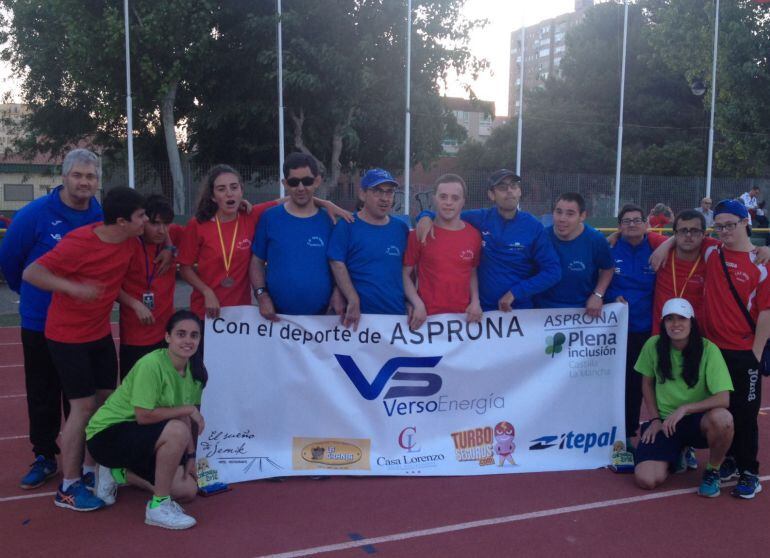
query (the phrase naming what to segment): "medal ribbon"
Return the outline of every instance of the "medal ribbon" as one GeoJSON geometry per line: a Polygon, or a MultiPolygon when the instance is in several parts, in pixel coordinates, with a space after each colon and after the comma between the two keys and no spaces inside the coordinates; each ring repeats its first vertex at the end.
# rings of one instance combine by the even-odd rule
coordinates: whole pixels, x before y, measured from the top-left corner
{"type": "Polygon", "coordinates": [[[217,227],[218,235],[222,252],[224,265],[227,277],[229,277],[229,271],[234,253],[235,242],[237,235],[239,223],[238,217],[236,217],[236,223],[230,246],[229,256],[226,252],[220,223],[218,216],[215,216],[215,219],[217,227]]]}
{"type": "MultiPolygon", "coordinates": [[[[157,262],[153,260],[152,271],[150,269],[149,257],[146,245],[143,239],[141,237],[140,240],[144,253],[145,257],[146,281],[147,285],[147,291],[151,291],[151,284],[155,277],[157,262]]],[[[156,248],[156,257],[157,255],[157,246],[156,248]]]]}
{"type": "Polygon", "coordinates": [[[681,292],[677,292],[677,279],[675,263],[676,259],[676,255],[674,253],[672,256],[672,263],[671,267],[672,271],[673,287],[674,293],[676,298],[682,298],[687,286],[688,282],[693,275],[701,259],[701,255],[700,254],[694,263],[687,277],[681,290],[681,292]]]}

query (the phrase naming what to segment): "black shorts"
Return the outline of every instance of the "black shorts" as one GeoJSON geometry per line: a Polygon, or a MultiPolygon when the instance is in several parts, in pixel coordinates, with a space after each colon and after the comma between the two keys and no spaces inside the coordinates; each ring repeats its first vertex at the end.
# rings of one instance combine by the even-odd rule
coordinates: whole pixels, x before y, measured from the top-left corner
{"type": "Polygon", "coordinates": [[[168,421],[144,425],[131,421],[116,424],[94,435],[87,443],[88,450],[98,464],[111,468],[125,468],[154,485],[155,479],[155,446],[168,421]]]}
{"type": "Polygon", "coordinates": [[[85,343],[62,343],[47,339],[48,346],[55,366],[58,372],[64,394],[70,400],[93,396],[97,390],[113,390],[117,387],[118,371],[118,362],[114,342],[110,334],[98,340],[85,343]]]}
{"type": "MultiPolygon", "coordinates": [[[[684,447],[689,446],[700,449],[708,448],[708,442],[701,429],[701,422],[705,413],[696,413],[684,417],[677,423],[675,433],[670,437],[666,437],[662,431],[658,433],[652,443],[644,443],[640,441],[635,454],[635,460],[636,464],[646,461],[662,461],[675,465],[684,447]]],[[[642,425],[641,431],[642,435],[652,423],[648,422],[642,425]]]]}
{"type": "Polygon", "coordinates": [[[127,345],[121,344],[119,348],[120,376],[122,382],[139,359],[153,351],[160,348],[164,348],[168,345],[164,341],[155,344],[138,346],[134,345],[127,345]]]}

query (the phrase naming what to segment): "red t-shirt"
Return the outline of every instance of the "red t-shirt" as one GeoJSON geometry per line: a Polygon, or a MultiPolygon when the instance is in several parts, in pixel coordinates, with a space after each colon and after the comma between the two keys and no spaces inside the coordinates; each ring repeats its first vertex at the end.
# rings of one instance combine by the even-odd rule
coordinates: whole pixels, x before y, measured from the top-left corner
{"type": "MultiPolygon", "coordinates": [[[[751,350],[754,339],[754,333],[750,327],[731,292],[716,248],[712,247],[706,250],[706,276],[704,298],[704,335],[721,349],[734,350],[751,350]]],[[[770,308],[770,283],[767,279],[768,272],[766,266],[754,262],[755,257],[753,253],[733,251],[723,248],[727,267],[734,285],[742,301],[748,308],[755,323],[760,312],[770,308]]]]}
{"type": "MultiPolygon", "coordinates": [[[[224,258],[215,218],[200,224],[194,217],[189,221],[185,229],[178,260],[181,265],[189,265],[198,264],[197,272],[201,280],[213,290],[221,307],[244,305],[251,305],[251,294],[248,270],[251,254],[251,246],[259,219],[264,211],[279,203],[273,201],[253,206],[250,214],[239,212],[236,219],[220,224],[225,251],[229,256],[233,236],[238,225],[229,273],[229,277],[235,282],[231,287],[224,287],[221,283],[228,275],[225,269],[224,258]]],[[[193,289],[191,297],[191,310],[204,320],[205,314],[204,297],[197,289],[193,289]]]]}
{"type": "MultiPolygon", "coordinates": [[[[174,295],[176,279],[176,265],[174,264],[162,274],[158,275],[154,272],[156,267],[153,262],[162,249],[163,245],[146,245],[140,237],[132,241],[132,258],[122,288],[129,296],[141,301],[144,293],[150,292],[154,294],[154,308],[152,312],[155,322],[150,325],[142,324],[133,309],[127,305],[120,304],[120,341],[121,345],[144,346],[153,345],[165,340],[165,327],[174,310],[174,295]]],[[[169,236],[173,245],[179,247],[185,227],[173,224],[168,227],[169,236]]]]}
{"type": "Polygon", "coordinates": [[[660,334],[660,323],[663,305],[671,298],[685,298],[693,307],[696,319],[702,324],[703,320],[703,303],[706,269],[704,256],[708,248],[721,244],[715,239],[706,236],[701,244],[700,257],[697,261],[687,261],[676,257],[676,248],[671,251],[664,268],[658,271],[656,278],[652,325],[652,335],[660,334]],[[676,275],[676,294],[674,288],[674,271],[676,275]]]}
{"type": "Polygon", "coordinates": [[[101,295],[96,299],[89,301],[74,298],[59,292],[53,294],[46,321],[45,336],[54,341],[65,343],[84,343],[97,340],[111,334],[109,319],[113,305],[117,298],[133,252],[132,245],[135,239],[117,243],[105,243],[94,233],[94,229],[103,223],[93,223],[71,231],[53,249],[35,261],[56,275],[76,282],[99,285],[102,289],[101,295]]]}
{"type": "Polygon", "coordinates": [[[660,228],[664,227],[670,223],[671,219],[664,214],[660,214],[656,215],[649,216],[648,223],[651,228],[660,228]]]}
{"type": "Polygon", "coordinates": [[[417,267],[418,279],[418,294],[425,304],[428,315],[447,313],[464,313],[470,302],[470,281],[473,269],[478,266],[481,248],[481,236],[475,228],[466,224],[462,230],[450,230],[434,227],[435,239],[429,237],[425,245],[419,242],[414,231],[410,232],[404,266],[417,267]]]}

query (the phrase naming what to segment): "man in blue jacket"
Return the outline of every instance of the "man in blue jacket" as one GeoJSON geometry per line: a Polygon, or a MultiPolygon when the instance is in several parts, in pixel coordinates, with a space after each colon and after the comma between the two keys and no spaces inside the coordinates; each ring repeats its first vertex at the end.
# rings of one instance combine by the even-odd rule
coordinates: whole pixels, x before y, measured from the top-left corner
{"type": "Polygon", "coordinates": [[[627,440],[635,436],[639,426],[640,409],[642,398],[641,375],[635,372],[634,367],[644,344],[651,334],[655,282],[656,278],[655,270],[649,265],[649,259],[654,249],[664,241],[665,237],[657,236],[652,238],[648,238],[646,217],[641,207],[634,204],[626,204],[621,209],[618,216],[620,237],[611,250],[615,268],[615,272],[605,298],[608,302],[622,302],[628,304],[629,308],[626,368],[625,418],[627,440]]]}
{"type": "MultiPolygon", "coordinates": [[[[487,183],[489,199],[495,207],[463,211],[461,215],[463,220],[478,229],[482,237],[482,251],[478,274],[480,303],[484,311],[495,310],[509,311],[515,308],[533,308],[533,297],[555,285],[561,279],[561,265],[552,244],[539,220],[518,208],[521,195],[521,178],[508,169],[500,169],[490,176],[487,183]]],[[[424,239],[433,214],[424,212],[418,216],[418,238],[424,239]]]]}
{"type": "Polygon", "coordinates": [[[46,195],[31,202],[17,213],[0,246],[0,265],[10,288],[20,294],[21,335],[23,348],[28,411],[30,428],[29,435],[36,459],[20,484],[21,488],[29,489],[38,487],[57,472],[56,454],[60,453],[56,441],[60,429],[62,408],[68,413],[68,405],[62,394],[58,373],[52,361],[44,335],[44,330],[51,293],[41,290],[22,280],[22,273],[28,265],[53,248],[71,230],[103,219],[102,208],[94,197],[99,187],[100,172],[99,161],[95,154],[85,149],[75,149],[68,153],[62,164],[62,184],[46,195]]]}

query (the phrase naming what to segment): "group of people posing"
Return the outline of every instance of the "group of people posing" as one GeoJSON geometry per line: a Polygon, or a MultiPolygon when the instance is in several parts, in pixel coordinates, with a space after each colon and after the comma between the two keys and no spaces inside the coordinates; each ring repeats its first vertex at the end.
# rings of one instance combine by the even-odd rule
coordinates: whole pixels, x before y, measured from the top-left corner
{"type": "Polygon", "coordinates": [[[484,311],[535,308],[584,308],[589,315],[599,316],[606,301],[629,304],[628,360],[626,374],[626,433],[631,439],[638,429],[642,398],[652,419],[643,426],[637,450],[636,481],[645,488],[657,487],[693,446],[711,448],[700,494],[718,496],[721,480],[741,476],[732,494],[747,499],[758,493],[757,418],[761,396],[757,357],[770,331],[767,272],[751,242],[747,211],[742,204],[725,200],[713,209],[718,241],[707,237],[703,214],[692,210],[676,215],[671,239],[647,232],[646,217],[639,206],[625,205],[618,216],[619,232],[609,239],[586,223],[585,201],[578,193],[564,193],[554,202],[552,227],[544,228],[538,219],[520,209],[521,179],[506,168],[491,174],[486,185],[491,208],[462,211],[468,190],[461,176],[446,173],[435,181],[434,211],[420,214],[415,230],[391,214],[398,181],[384,169],[371,169],[360,179],[360,209],[354,215],[314,196],[322,180],[315,159],[299,152],[288,155],[281,172],[288,197],[254,206],[244,199],[243,179],[231,166],[215,165],[203,181],[196,213],[185,227],[174,224],[174,211],[163,196],[144,197],[129,188],[114,188],[98,204],[99,162],[94,153],[76,148],[64,159],[61,185],[19,211],[0,247],[0,265],[10,287],[19,293],[30,433],[35,460],[21,482],[22,488],[36,488],[57,474],[62,408],[66,419],[61,434],[62,481],[54,498],[57,506],[87,512],[115,503],[118,484],[130,483],[153,492],[145,512],[146,523],[177,530],[196,523],[178,504],[196,496],[196,436],[206,427],[199,409],[207,374],[203,361],[202,319],[217,317],[222,307],[257,303],[262,317],[277,322],[280,315],[338,314],[346,327],[356,328],[363,314],[405,315],[410,328],[418,330],[430,314],[463,313],[468,321],[479,321],[484,311]],[[193,288],[189,310],[173,310],[177,270],[193,288]],[[120,305],[119,360],[110,329],[110,313],[116,300],[120,305]]]}

